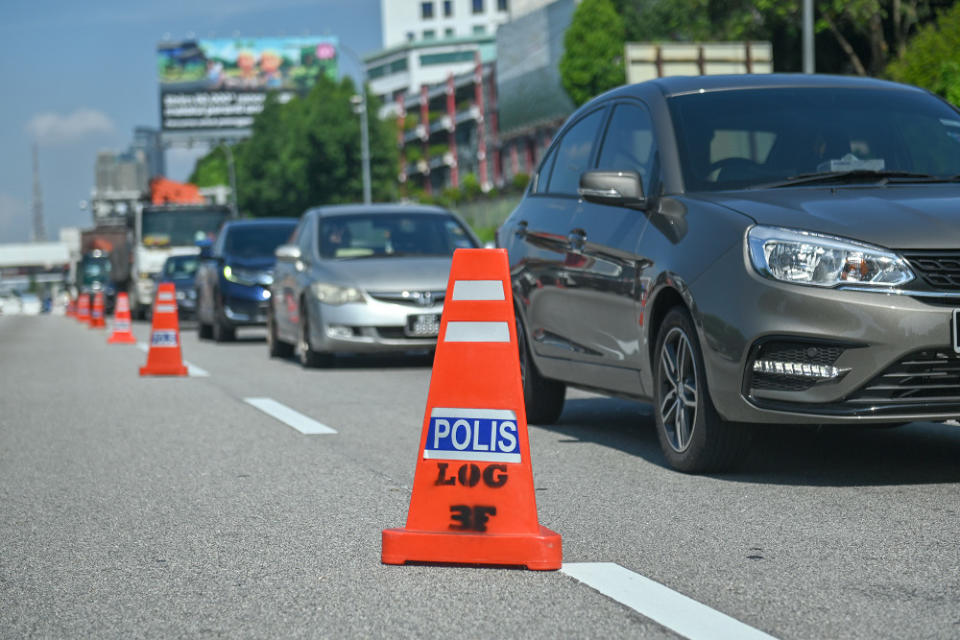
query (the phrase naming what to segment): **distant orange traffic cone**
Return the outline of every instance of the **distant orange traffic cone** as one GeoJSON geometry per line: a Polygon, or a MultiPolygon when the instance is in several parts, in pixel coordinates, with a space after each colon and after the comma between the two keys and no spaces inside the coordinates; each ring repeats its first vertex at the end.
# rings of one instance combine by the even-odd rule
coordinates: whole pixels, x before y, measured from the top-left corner
{"type": "Polygon", "coordinates": [[[131,316],[128,297],[126,293],[122,292],[117,296],[112,333],[108,339],[108,344],[115,344],[119,343],[124,344],[136,343],[136,338],[132,333],[131,316]]]}
{"type": "Polygon", "coordinates": [[[104,297],[103,292],[99,291],[94,294],[92,307],[90,315],[90,328],[97,328],[102,329],[106,327],[105,318],[104,316],[105,312],[104,297]]]}
{"type": "Polygon", "coordinates": [[[150,345],[146,366],[139,368],[140,375],[165,375],[186,376],[189,370],[183,365],[179,335],[179,327],[174,283],[160,283],[153,309],[153,319],[150,345]]]}
{"type": "Polygon", "coordinates": [[[382,531],[382,563],[426,562],[492,565],[519,565],[538,570],[560,569],[562,560],[561,536],[538,523],[507,257],[505,250],[459,249],[454,253],[433,367],[406,527],[382,531]]]}
{"type": "Polygon", "coordinates": [[[78,300],[78,308],[76,318],[80,323],[89,324],[90,318],[89,294],[85,293],[80,293],[78,300]]]}

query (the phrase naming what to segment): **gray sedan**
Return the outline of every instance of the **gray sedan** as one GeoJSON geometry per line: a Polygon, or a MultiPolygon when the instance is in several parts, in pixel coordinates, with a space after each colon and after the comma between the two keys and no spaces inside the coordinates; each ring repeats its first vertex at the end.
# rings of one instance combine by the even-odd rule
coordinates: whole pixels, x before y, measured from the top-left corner
{"type": "Polygon", "coordinates": [[[831,423],[893,424],[921,420],[945,421],[960,416],[960,116],[956,108],[921,89],[876,80],[822,76],[754,75],[663,78],[611,91],[581,107],[557,134],[521,203],[498,232],[498,244],[509,251],[518,315],[527,417],[531,423],[549,423],[560,418],[566,385],[652,401],[662,450],[669,465],[688,472],[716,470],[729,466],[749,442],[748,424],[831,423]]]}
{"type": "Polygon", "coordinates": [[[377,204],[322,207],[306,211],[289,243],[276,249],[277,264],[268,314],[268,343],[271,357],[295,355],[306,368],[330,363],[335,353],[391,352],[434,349],[453,251],[458,248],[476,248],[480,243],[464,221],[451,212],[435,207],[377,204]]]}

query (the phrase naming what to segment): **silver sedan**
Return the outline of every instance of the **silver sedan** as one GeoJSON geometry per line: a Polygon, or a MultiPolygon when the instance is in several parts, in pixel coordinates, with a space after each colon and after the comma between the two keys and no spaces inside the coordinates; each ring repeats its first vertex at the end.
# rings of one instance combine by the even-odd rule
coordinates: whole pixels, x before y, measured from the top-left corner
{"type": "Polygon", "coordinates": [[[434,349],[436,341],[453,250],[480,246],[478,240],[466,224],[452,212],[435,207],[377,204],[322,207],[306,211],[288,244],[277,248],[277,263],[268,316],[268,344],[271,357],[283,357],[295,354],[306,368],[330,364],[334,353],[389,352],[434,349]]]}

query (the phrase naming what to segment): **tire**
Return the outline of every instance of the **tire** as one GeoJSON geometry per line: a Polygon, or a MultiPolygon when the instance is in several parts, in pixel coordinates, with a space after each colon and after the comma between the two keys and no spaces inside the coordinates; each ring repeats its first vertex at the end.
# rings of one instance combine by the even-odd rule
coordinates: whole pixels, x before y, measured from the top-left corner
{"type": "Polygon", "coordinates": [[[218,303],[214,310],[212,328],[212,336],[215,342],[220,343],[234,341],[236,337],[236,329],[227,325],[221,319],[224,315],[221,307],[218,303]]]}
{"type": "Polygon", "coordinates": [[[564,404],[566,387],[563,383],[543,377],[537,369],[532,359],[523,325],[518,314],[516,318],[516,327],[526,418],[527,424],[538,424],[543,425],[556,423],[562,412],[564,404]]]}
{"type": "Polygon", "coordinates": [[[658,331],[653,363],[654,373],[654,413],[658,438],[665,457],[672,468],[687,473],[717,472],[730,468],[744,452],[749,441],[749,432],[746,426],[724,421],[716,411],[709,394],[701,348],[691,319],[685,308],[675,307],[668,312],[658,331]]]}
{"type": "Polygon", "coordinates": [[[286,342],[280,341],[277,335],[276,321],[272,307],[267,314],[267,341],[269,356],[272,358],[288,358],[293,355],[294,346],[286,342]]]}
{"type": "Polygon", "coordinates": [[[198,320],[198,338],[202,340],[210,340],[213,336],[213,329],[211,325],[198,320]]]}
{"type": "Polygon", "coordinates": [[[308,312],[306,305],[302,303],[300,315],[299,339],[296,351],[298,359],[303,368],[313,368],[329,366],[332,362],[332,354],[321,352],[313,349],[310,339],[310,324],[308,312]]]}

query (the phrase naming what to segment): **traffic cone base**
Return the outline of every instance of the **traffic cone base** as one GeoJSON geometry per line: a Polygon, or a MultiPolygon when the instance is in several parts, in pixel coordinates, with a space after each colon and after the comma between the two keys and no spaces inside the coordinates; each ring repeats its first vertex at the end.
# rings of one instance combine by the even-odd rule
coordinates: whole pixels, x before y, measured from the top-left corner
{"type": "Polygon", "coordinates": [[[453,257],[429,389],[406,526],[382,531],[382,563],[391,564],[414,562],[472,565],[513,565],[538,570],[559,570],[562,562],[562,537],[538,523],[521,379],[515,321],[507,258],[505,250],[457,249],[453,257]]]}
{"type": "Polygon", "coordinates": [[[147,364],[139,370],[141,376],[151,375],[172,376],[188,376],[188,369],[183,365],[179,337],[179,326],[174,284],[170,283],[161,283],[158,288],[153,310],[153,320],[147,364]]]}
{"type": "Polygon", "coordinates": [[[446,564],[523,566],[531,570],[558,570],[562,563],[562,540],[560,535],[540,524],[538,534],[495,534],[451,532],[415,531],[402,528],[387,529],[382,531],[382,560],[383,564],[400,565],[409,562],[432,562],[446,564]]]}

